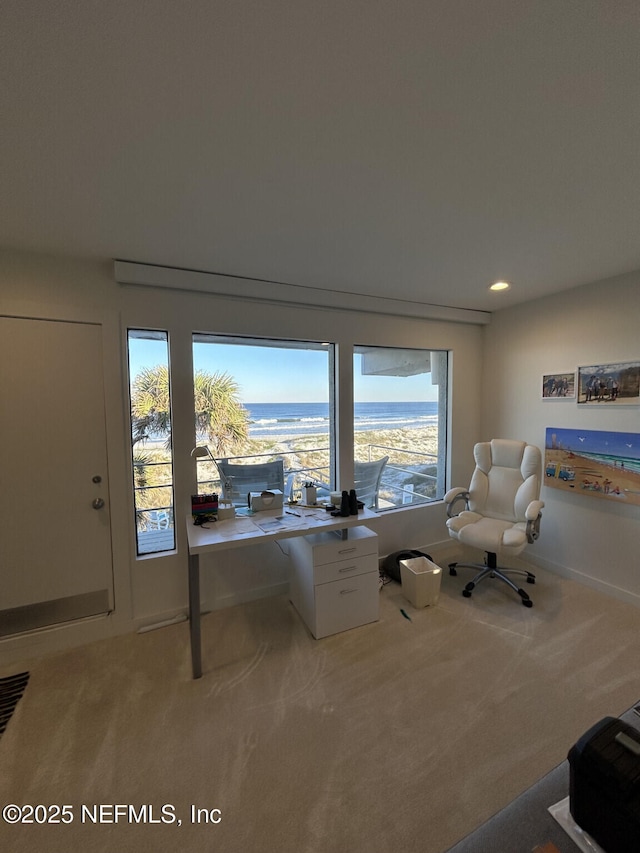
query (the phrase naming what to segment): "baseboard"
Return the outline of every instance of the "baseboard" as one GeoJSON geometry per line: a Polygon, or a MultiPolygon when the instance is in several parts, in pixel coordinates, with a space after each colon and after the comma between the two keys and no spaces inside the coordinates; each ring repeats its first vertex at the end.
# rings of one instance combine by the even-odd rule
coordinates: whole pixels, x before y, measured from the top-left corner
{"type": "Polygon", "coordinates": [[[188,620],[188,612],[184,608],[160,614],[156,614],[151,618],[144,619],[136,621],[137,627],[137,633],[144,633],[161,628],[181,623],[188,620]]]}
{"type": "Polygon", "coordinates": [[[0,672],[18,664],[97,641],[128,633],[136,629],[134,624],[127,621],[120,621],[113,613],[92,617],[88,617],[61,624],[35,629],[0,639],[0,672]]]}
{"type": "Polygon", "coordinates": [[[458,542],[452,539],[445,539],[419,547],[419,550],[429,554],[433,562],[445,569],[450,563],[462,561],[464,550],[458,542]]]}
{"type": "MultiPolygon", "coordinates": [[[[85,645],[89,643],[128,633],[144,632],[186,621],[188,617],[188,612],[184,607],[128,621],[120,621],[112,614],[84,618],[70,622],[32,630],[0,639],[0,675],[19,664],[25,664],[31,660],[85,645]]],[[[289,589],[288,581],[221,597],[214,602],[203,600],[202,613],[226,608],[273,596],[287,594],[289,589]]]]}
{"type": "Polygon", "coordinates": [[[536,556],[531,549],[523,553],[528,565],[541,568],[562,577],[568,578],[605,594],[611,597],[640,607],[640,595],[593,577],[571,568],[536,556]]]}
{"type": "MultiPolygon", "coordinates": [[[[445,570],[451,562],[457,562],[462,560],[464,551],[456,541],[452,540],[444,540],[437,542],[418,546],[413,550],[418,550],[429,555],[434,563],[445,570]]],[[[379,555],[379,567],[382,572],[384,563],[388,555],[379,555]]]]}
{"type": "MultiPolygon", "coordinates": [[[[541,558],[535,554],[534,549],[527,549],[517,558],[511,558],[508,563],[516,568],[538,567],[559,576],[568,578],[594,589],[614,598],[640,607],[640,594],[621,588],[600,579],[592,577],[572,568],[541,558]]],[[[465,561],[483,563],[483,555],[476,549],[463,548],[456,540],[443,540],[419,547],[419,549],[431,555],[433,562],[445,569],[450,563],[465,561]]]]}
{"type": "Polygon", "coordinates": [[[107,615],[109,611],[109,589],[99,589],[88,592],[11,608],[0,611],[0,637],[10,637],[57,625],[66,624],[87,618],[107,615]]]}
{"type": "Polygon", "coordinates": [[[277,584],[246,590],[239,594],[232,594],[221,597],[212,602],[207,600],[202,600],[201,613],[211,612],[247,603],[269,597],[288,594],[289,590],[289,583],[286,581],[277,584]]]}

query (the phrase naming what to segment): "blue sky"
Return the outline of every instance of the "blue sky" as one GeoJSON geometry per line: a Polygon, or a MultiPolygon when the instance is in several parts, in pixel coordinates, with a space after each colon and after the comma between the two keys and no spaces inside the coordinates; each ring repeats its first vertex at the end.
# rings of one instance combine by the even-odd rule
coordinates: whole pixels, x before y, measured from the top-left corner
{"type": "Polygon", "coordinates": [[[640,434],[634,433],[590,430],[567,428],[558,428],[548,427],[546,441],[548,447],[550,446],[551,438],[555,434],[557,442],[562,444],[563,448],[570,449],[576,453],[585,452],[600,454],[613,455],[629,458],[640,458],[640,434]]]}
{"type": "MultiPolygon", "coordinates": [[[[240,386],[240,396],[245,403],[292,402],[327,402],[329,393],[328,372],[328,355],[326,350],[298,350],[225,344],[195,343],[194,348],[194,368],[214,372],[226,372],[232,375],[240,386]]],[[[356,402],[400,402],[437,400],[438,394],[437,387],[431,386],[430,375],[397,378],[389,377],[359,376],[359,369],[354,380],[356,402]]],[[[167,360],[167,348],[165,342],[136,339],[130,344],[130,360],[132,377],[143,367],[149,367],[167,360]]],[[[355,364],[359,367],[359,355],[355,364]]]]}

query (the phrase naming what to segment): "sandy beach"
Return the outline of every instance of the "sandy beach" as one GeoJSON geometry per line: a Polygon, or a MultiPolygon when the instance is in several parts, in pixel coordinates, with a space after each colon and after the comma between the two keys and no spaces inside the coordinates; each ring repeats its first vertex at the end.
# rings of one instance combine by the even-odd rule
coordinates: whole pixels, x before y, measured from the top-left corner
{"type": "Polygon", "coordinates": [[[566,450],[546,448],[544,468],[545,472],[554,466],[559,475],[562,469],[557,466],[567,466],[567,470],[573,472],[576,477],[572,480],[564,480],[559,476],[546,475],[543,479],[543,484],[566,491],[571,491],[640,506],[640,474],[625,469],[615,465],[608,465],[566,450]]]}
{"type": "MultiPolygon", "coordinates": [[[[371,458],[375,459],[386,455],[393,456],[397,462],[407,463],[411,461],[420,464],[437,461],[437,427],[430,426],[418,429],[408,428],[357,432],[354,436],[356,458],[362,460],[369,458],[369,446],[371,446],[371,458]],[[415,458],[414,454],[420,454],[419,458],[415,458]]],[[[313,464],[317,464],[319,459],[329,459],[329,437],[325,434],[306,435],[291,437],[284,434],[261,438],[250,438],[244,446],[236,451],[237,456],[247,456],[246,462],[258,461],[258,457],[265,454],[297,456],[303,459],[310,456],[315,460],[313,464]]]]}
{"type": "MultiPolygon", "coordinates": [[[[402,500],[402,493],[396,490],[408,483],[414,483],[416,495],[421,494],[425,488],[432,490],[437,458],[437,426],[355,432],[355,459],[361,461],[375,460],[385,456],[389,457],[381,498],[394,502],[402,500]],[[430,476],[426,479],[412,472],[421,472],[430,476]]],[[[234,450],[233,457],[238,457],[239,462],[251,464],[282,456],[285,462],[285,471],[305,471],[304,475],[298,474],[296,482],[299,487],[302,478],[329,485],[331,466],[329,436],[325,433],[317,434],[292,436],[283,434],[252,438],[234,450]]],[[[213,482],[218,479],[218,473],[213,463],[204,459],[199,462],[199,479],[213,482]]]]}

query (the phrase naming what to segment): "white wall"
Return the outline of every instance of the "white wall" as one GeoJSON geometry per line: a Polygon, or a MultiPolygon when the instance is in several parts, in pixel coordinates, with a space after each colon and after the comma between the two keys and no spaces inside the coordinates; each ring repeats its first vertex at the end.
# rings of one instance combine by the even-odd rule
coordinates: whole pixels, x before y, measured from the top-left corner
{"type": "MultiPolygon", "coordinates": [[[[494,313],[490,325],[484,328],[482,437],[521,438],[544,448],[546,427],[577,427],[586,429],[640,432],[640,411],[638,407],[584,406],[572,401],[541,400],[541,374],[570,371],[581,365],[640,360],[640,272],[600,282],[494,313]]],[[[541,498],[545,501],[540,538],[527,552],[527,557],[550,569],[574,577],[611,594],[640,604],[640,560],[637,553],[640,540],[640,508],[578,493],[567,493],[544,485],[541,498]]]]}
{"type": "MultiPolygon", "coordinates": [[[[172,361],[176,503],[178,517],[188,512],[190,495],[195,489],[195,464],[190,454],[193,444],[192,400],[190,394],[192,331],[336,341],[350,362],[352,345],[363,344],[449,349],[452,356],[449,444],[451,455],[450,481],[456,483],[468,479],[472,448],[480,433],[482,328],[475,325],[325,309],[302,308],[171,290],[119,285],[114,281],[112,262],[65,259],[18,252],[1,252],[0,257],[0,312],[40,317],[104,320],[106,362],[104,366],[109,440],[111,445],[109,476],[114,534],[114,565],[116,613],[103,624],[91,623],[39,633],[37,640],[21,638],[0,643],[0,656],[18,655],[27,647],[41,652],[43,647],[93,639],[106,633],[130,630],[187,611],[186,535],[183,526],[178,524],[178,553],[156,558],[136,559],[127,435],[126,330],[130,327],[166,328],[170,333],[172,361]]],[[[286,589],[286,562],[278,547],[240,550],[212,572],[214,556],[201,560],[203,606],[217,608],[286,589]]],[[[392,511],[375,520],[382,554],[403,547],[426,547],[447,539],[443,504],[392,511]]]]}

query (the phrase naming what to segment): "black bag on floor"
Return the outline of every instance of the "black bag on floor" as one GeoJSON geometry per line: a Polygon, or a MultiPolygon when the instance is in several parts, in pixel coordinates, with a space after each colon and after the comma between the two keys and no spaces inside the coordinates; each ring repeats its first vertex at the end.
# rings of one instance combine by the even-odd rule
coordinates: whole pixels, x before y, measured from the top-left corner
{"type": "Polygon", "coordinates": [[[401,578],[400,561],[421,557],[425,557],[431,561],[431,556],[418,550],[406,549],[394,552],[386,557],[383,564],[383,571],[388,577],[401,584],[401,578]]]}
{"type": "Polygon", "coordinates": [[[622,720],[606,716],[585,733],[570,750],[568,756],[570,767],[570,812],[578,825],[609,853],[637,853],[640,849],[640,732],[622,720]]]}

